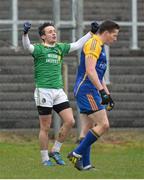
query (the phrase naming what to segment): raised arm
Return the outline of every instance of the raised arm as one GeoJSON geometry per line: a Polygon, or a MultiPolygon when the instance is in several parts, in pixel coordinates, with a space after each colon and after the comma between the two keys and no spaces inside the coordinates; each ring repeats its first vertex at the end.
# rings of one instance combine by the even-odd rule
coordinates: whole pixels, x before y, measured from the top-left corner
{"type": "Polygon", "coordinates": [[[22,36],[22,42],[24,49],[30,51],[28,52],[33,53],[34,49],[34,47],[30,42],[28,35],[28,31],[30,30],[31,26],[32,25],[28,22],[26,22],[25,24],[24,22],[23,30],[24,34],[22,36]]]}
{"type": "Polygon", "coordinates": [[[69,52],[73,52],[74,51],[82,48],[86,41],[92,37],[92,33],[90,32],[88,32],[88,33],[77,41],[73,43],[70,44],[70,48],[69,52]]]}
{"type": "Polygon", "coordinates": [[[91,31],[89,32],[77,41],[73,43],[70,44],[70,51],[69,52],[75,51],[76,50],[81,49],[88,39],[90,39],[94,33],[95,34],[98,30],[99,26],[97,22],[92,22],[91,25],[91,31]]]}

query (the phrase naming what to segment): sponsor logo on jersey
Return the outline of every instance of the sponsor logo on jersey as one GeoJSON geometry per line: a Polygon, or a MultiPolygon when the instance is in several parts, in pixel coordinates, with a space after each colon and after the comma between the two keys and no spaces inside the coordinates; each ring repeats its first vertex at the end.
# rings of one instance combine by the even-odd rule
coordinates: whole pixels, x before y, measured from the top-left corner
{"type": "Polygon", "coordinates": [[[50,63],[59,64],[61,59],[61,56],[60,56],[56,54],[48,54],[48,59],[47,57],[46,62],[50,63]]]}

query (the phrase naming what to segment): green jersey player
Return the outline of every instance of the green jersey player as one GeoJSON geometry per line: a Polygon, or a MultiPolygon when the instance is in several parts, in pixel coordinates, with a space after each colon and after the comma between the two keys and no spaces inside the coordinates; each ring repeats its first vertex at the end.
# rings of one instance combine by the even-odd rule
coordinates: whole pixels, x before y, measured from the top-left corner
{"type": "Polygon", "coordinates": [[[40,123],[40,127],[39,138],[42,163],[47,166],[52,166],[53,164],[49,157],[51,157],[55,160],[57,164],[61,165],[65,164],[60,154],[60,149],[63,143],[66,138],[68,133],[74,124],[75,122],[72,111],[70,107],[68,99],[66,94],[63,89],[63,82],[61,73],[62,69],[63,57],[67,54],[71,52],[79,49],[83,47],[84,43],[93,35],[89,32],[79,40],[73,43],[57,43],[57,35],[56,30],[53,24],[48,22],[43,24],[39,27],[39,33],[41,40],[42,38],[42,43],[37,44],[33,45],[31,44],[28,36],[28,32],[31,26],[30,22],[26,22],[24,25],[24,33],[22,37],[22,41],[24,49],[28,50],[30,52],[34,59],[35,86],[36,86],[34,94],[35,102],[38,110],[40,123]],[[59,131],[59,135],[52,148],[49,154],[48,151],[48,134],[50,127],[52,119],[52,109],[56,111],[61,118],[63,122],[63,124],[59,131]]]}

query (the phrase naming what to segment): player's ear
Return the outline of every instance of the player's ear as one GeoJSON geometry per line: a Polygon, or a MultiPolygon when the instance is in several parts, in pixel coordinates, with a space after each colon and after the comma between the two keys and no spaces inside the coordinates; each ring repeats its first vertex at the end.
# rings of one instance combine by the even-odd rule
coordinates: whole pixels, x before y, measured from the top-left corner
{"type": "Polygon", "coordinates": [[[41,35],[41,38],[44,42],[45,38],[45,35],[43,35],[45,34],[41,35]]]}
{"type": "Polygon", "coordinates": [[[108,36],[109,38],[109,33],[110,35],[109,31],[104,31],[103,35],[107,38],[108,36]]]}
{"type": "Polygon", "coordinates": [[[105,35],[109,34],[109,31],[105,31],[104,33],[105,35]]]}

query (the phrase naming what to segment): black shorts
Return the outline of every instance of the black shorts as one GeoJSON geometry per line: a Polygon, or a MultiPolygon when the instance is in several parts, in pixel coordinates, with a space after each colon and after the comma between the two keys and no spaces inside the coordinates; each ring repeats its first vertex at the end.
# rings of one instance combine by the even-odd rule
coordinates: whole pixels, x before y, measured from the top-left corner
{"type": "Polygon", "coordinates": [[[58,113],[65,109],[70,108],[70,106],[69,101],[67,101],[62,103],[52,106],[54,107],[49,107],[37,106],[38,111],[39,115],[48,115],[52,114],[52,110],[53,108],[55,112],[56,111],[58,113]]]}

